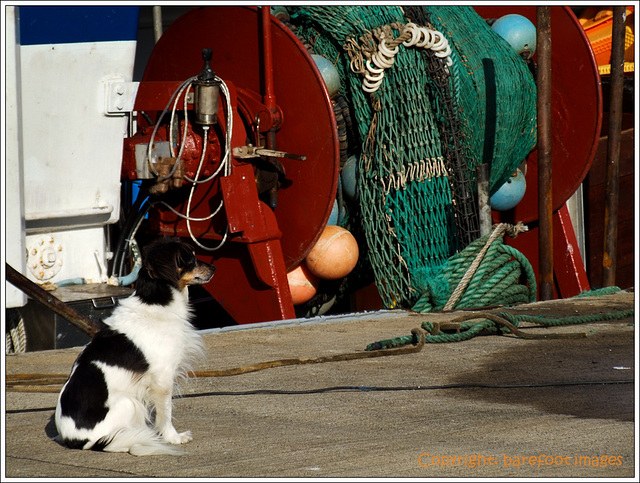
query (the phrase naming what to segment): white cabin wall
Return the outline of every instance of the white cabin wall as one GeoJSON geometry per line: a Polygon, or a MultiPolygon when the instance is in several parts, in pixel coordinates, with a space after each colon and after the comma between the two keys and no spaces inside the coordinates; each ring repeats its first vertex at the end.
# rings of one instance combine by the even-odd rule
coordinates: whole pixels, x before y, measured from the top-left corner
{"type": "MultiPolygon", "coordinates": [[[[5,107],[3,113],[4,138],[3,187],[4,194],[3,217],[3,245],[6,262],[19,272],[24,273],[26,265],[24,228],[23,168],[21,155],[20,106],[19,86],[20,86],[19,52],[16,41],[16,8],[8,5],[5,10],[5,33],[4,56],[5,74],[5,107]]],[[[6,306],[10,308],[23,306],[27,300],[26,295],[10,283],[5,283],[5,294],[4,298],[6,306]]]]}
{"type": "MultiPolygon", "coordinates": [[[[31,280],[39,283],[81,278],[89,282],[105,282],[107,274],[103,271],[111,254],[107,251],[106,226],[118,221],[120,209],[120,180],[123,140],[128,134],[129,118],[126,113],[106,112],[108,82],[131,83],[136,50],[136,40],[26,44],[16,43],[16,32],[19,28],[20,8],[6,7],[13,17],[7,16],[7,26],[13,29],[14,59],[12,63],[7,42],[7,78],[15,78],[15,109],[7,109],[7,131],[11,138],[7,147],[7,182],[19,189],[7,189],[7,260],[31,280]]],[[[7,299],[7,307],[20,306],[26,302],[22,296],[10,303],[7,299]]]]}

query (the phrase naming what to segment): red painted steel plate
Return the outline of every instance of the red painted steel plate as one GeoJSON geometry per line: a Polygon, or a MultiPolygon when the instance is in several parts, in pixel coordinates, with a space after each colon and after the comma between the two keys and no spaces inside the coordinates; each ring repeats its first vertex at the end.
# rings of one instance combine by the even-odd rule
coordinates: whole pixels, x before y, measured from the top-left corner
{"type": "MultiPolygon", "coordinates": [[[[330,99],[320,73],[304,47],[287,27],[272,17],[273,71],[275,100],[283,113],[282,127],[276,134],[277,150],[308,156],[305,161],[282,159],[290,185],[278,191],[278,204],[275,213],[279,228],[283,233],[281,241],[285,263],[288,269],[298,264],[306,255],[318,238],[330,215],[336,193],[339,168],[339,147],[336,124],[330,99]]],[[[252,91],[260,96],[264,94],[261,12],[257,7],[235,6],[195,7],[176,20],[164,33],[154,48],[143,77],[143,81],[182,81],[199,73],[203,65],[201,50],[207,47],[213,50],[211,65],[217,75],[244,90],[252,91]]]]}
{"type": "MultiPolygon", "coordinates": [[[[552,143],[552,205],[554,211],[560,209],[580,185],[588,172],[595,154],[601,129],[602,115],[602,97],[600,77],[594,55],[585,33],[576,17],[568,7],[551,7],[551,59],[552,97],[551,101],[552,143]]],[[[523,199],[512,211],[513,220],[527,223],[538,220],[537,153],[534,149],[527,158],[527,189],[523,199]]],[[[473,6],[482,18],[497,18],[510,13],[523,15],[536,24],[536,6],[473,6]]]]}

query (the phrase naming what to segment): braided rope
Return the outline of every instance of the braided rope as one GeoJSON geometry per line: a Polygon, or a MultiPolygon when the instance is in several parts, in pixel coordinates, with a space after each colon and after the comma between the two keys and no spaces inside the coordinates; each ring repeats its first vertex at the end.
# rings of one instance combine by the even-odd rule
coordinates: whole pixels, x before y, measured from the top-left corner
{"type": "Polygon", "coordinates": [[[469,268],[460,281],[443,310],[447,311],[453,309],[475,273],[489,248],[497,238],[502,238],[508,230],[514,231],[518,233],[524,232],[528,230],[526,226],[520,223],[514,227],[506,223],[497,224],[484,246],[473,261],[469,268]]]}
{"type": "Polygon", "coordinates": [[[26,352],[27,341],[27,337],[23,319],[20,315],[19,318],[5,335],[5,354],[14,353],[22,353],[26,352]]]}
{"type": "MultiPolygon", "coordinates": [[[[506,312],[501,312],[497,314],[507,319],[515,325],[521,322],[535,323],[547,327],[553,327],[589,323],[600,321],[619,320],[633,316],[635,310],[631,310],[619,311],[595,314],[581,315],[559,318],[551,317],[546,315],[536,316],[523,314],[517,315],[506,312]]],[[[581,295],[575,296],[580,297],[581,295]]]]}
{"type": "MultiPolygon", "coordinates": [[[[442,332],[436,329],[436,324],[426,320],[421,324],[421,328],[426,331],[425,343],[434,343],[459,342],[468,340],[483,332],[491,334],[503,334],[511,332],[520,337],[532,339],[537,338],[543,339],[554,338],[578,338],[583,337],[587,334],[576,333],[562,334],[526,334],[516,329],[521,322],[534,323],[543,327],[557,327],[605,321],[620,320],[633,317],[635,309],[564,317],[555,317],[546,315],[540,316],[521,314],[515,314],[503,311],[492,313],[475,313],[466,314],[456,320],[460,322],[456,327],[455,333],[442,332]],[[480,319],[474,322],[468,321],[461,321],[465,319],[480,319]]],[[[401,336],[396,338],[384,340],[369,344],[364,350],[377,350],[407,345],[413,341],[412,336],[401,336]]],[[[603,289],[582,292],[582,293],[572,298],[607,295],[621,290],[617,287],[607,287],[603,289]]]]}

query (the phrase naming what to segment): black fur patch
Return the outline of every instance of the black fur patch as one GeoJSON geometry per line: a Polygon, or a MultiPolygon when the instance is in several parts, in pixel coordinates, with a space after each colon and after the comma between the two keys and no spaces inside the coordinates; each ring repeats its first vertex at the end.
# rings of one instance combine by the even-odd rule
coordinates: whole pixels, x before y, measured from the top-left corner
{"type": "Polygon", "coordinates": [[[92,364],[79,364],[61,395],[60,399],[61,415],[73,418],[76,428],[91,429],[106,417],[108,410],[106,403],[108,396],[108,392],[102,371],[92,364]]]}
{"type": "Polygon", "coordinates": [[[75,369],[61,396],[60,402],[62,415],[73,419],[77,428],[83,428],[90,429],[105,418],[108,411],[106,404],[108,397],[108,389],[102,371],[91,362],[99,361],[111,366],[121,367],[136,373],[142,373],[149,369],[149,365],[139,348],[124,335],[111,329],[105,329],[96,334],[93,339],[82,352],[77,359],[75,369]]]}
{"type": "Polygon", "coordinates": [[[143,267],[140,271],[135,286],[135,295],[144,303],[150,305],[156,305],[165,306],[170,304],[173,300],[173,293],[171,289],[174,285],[171,283],[161,279],[154,279],[150,277],[146,269],[143,267]]]}
{"type": "Polygon", "coordinates": [[[90,449],[94,451],[103,451],[105,447],[109,444],[110,444],[113,439],[113,435],[109,437],[105,436],[96,441],[90,449]]]}
{"type": "Polygon", "coordinates": [[[148,370],[149,365],[143,354],[137,346],[125,335],[112,329],[104,329],[96,334],[93,339],[80,355],[78,359],[78,363],[87,363],[94,360],[103,362],[108,365],[120,367],[138,373],[142,373],[148,370]]]}
{"type": "Polygon", "coordinates": [[[65,439],[61,441],[65,446],[71,449],[76,449],[81,450],[88,441],[88,439],[81,440],[77,439],[65,439]]]}

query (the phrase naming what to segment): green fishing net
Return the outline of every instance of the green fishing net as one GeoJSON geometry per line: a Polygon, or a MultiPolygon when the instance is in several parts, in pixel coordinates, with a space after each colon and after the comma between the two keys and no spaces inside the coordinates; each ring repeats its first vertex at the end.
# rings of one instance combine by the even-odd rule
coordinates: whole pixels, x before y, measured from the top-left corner
{"type": "Polygon", "coordinates": [[[475,166],[482,162],[490,163],[490,192],[494,192],[507,180],[536,143],[536,100],[535,83],[526,63],[469,7],[445,6],[396,7],[392,6],[317,5],[305,7],[288,7],[297,36],[336,66],[341,78],[340,94],[347,100],[359,140],[358,190],[359,208],[358,224],[366,240],[366,251],[382,301],[387,308],[413,306],[424,291],[424,270],[441,271],[447,260],[479,237],[475,166]],[[364,61],[379,45],[382,33],[389,39],[399,39],[408,21],[444,33],[451,49],[449,65],[431,50],[399,44],[392,66],[384,70],[384,79],[374,93],[363,91],[363,73],[354,59],[364,61]],[[419,287],[413,280],[419,274],[419,287]]]}

